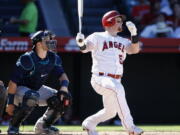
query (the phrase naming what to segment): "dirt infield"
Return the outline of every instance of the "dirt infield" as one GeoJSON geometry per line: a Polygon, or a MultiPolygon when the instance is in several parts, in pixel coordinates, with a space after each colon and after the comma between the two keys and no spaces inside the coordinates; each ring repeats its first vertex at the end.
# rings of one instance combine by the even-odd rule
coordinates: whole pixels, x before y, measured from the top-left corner
{"type": "MultiPolygon", "coordinates": [[[[180,135],[180,132],[146,132],[144,133],[142,134],[144,135],[180,135]]],[[[125,132],[99,132],[99,135],[129,135],[125,132]]],[[[61,132],[60,135],[87,135],[87,133],[85,132],[61,132]]],[[[20,133],[23,135],[35,135],[37,134],[31,133],[26,133],[28,132],[24,133],[20,133]]],[[[8,135],[5,133],[1,133],[0,135],[8,135]]]]}

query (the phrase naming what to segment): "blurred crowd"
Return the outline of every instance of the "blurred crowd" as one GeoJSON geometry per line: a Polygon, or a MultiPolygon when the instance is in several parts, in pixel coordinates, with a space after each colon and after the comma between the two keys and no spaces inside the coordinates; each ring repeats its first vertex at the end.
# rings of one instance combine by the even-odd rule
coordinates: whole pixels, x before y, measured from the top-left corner
{"type": "MultiPolygon", "coordinates": [[[[124,10],[128,10],[128,13],[131,20],[135,23],[138,28],[140,36],[146,38],[165,37],[176,38],[180,38],[180,1],[178,0],[127,0],[129,1],[122,0],[113,0],[117,3],[113,3],[119,8],[120,12],[124,10]],[[129,5],[126,4],[126,9],[122,9],[122,4],[121,2],[121,7],[118,6],[117,1],[119,2],[122,1],[126,1],[123,3],[129,3],[129,5]]],[[[12,17],[9,22],[11,24],[19,24],[19,35],[22,36],[28,36],[32,33],[34,33],[37,29],[38,23],[38,9],[34,0],[20,0],[24,5],[24,7],[21,13],[20,15],[19,13],[19,18],[12,17]]],[[[1,22],[1,17],[0,19],[0,24],[1,22]]]]}
{"type": "Polygon", "coordinates": [[[177,0],[134,0],[134,2],[133,4],[130,12],[131,16],[138,27],[140,32],[140,36],[146,38],[165,37],[180,38],[180,2],[177,0]]]}

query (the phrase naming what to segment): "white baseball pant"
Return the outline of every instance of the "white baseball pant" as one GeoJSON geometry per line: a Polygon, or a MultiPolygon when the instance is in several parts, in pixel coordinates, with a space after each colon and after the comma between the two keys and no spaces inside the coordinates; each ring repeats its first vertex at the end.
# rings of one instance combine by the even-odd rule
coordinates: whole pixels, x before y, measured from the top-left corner
{"type": "Polygon", "coordinates": [[[103,99],[103,104],[104,108],[95,114],[91,116],[90,116],[83,121],[82,125],[86,127],[87,129],[91,130],[95,130],[96,126],[101,122],[103,122],[116,116],[117,113],[120,118],[122,123],[122,126],[128,131],[133,131],[134,126],[133,119],[130,113],[129,106],[128,108],[127,102],[125,97],[125,93],[123,85],[121,83],[121,79],[115,79],[108,76],[104,76],[94,75],[93,73],[91,80],[91,84],[94,89],[98,94],[102,95],[103,99]]]}
{"type": "MultiPolygon", "coordinates": [[[[47,99],[48,99],[56,94],[54,93],[57,93],[57,90],[51,88],[47,86],[43,85],[37,92],[38,92],[40,96],[39,98],[38,105],[41,106],[47,106],[47,101],[46,103],[47,99]]],[[[23,97],[26,91],[31,90],[30,88],[23,86],[18,86],[17,89],[16,96],[15,94],[14,104],[18,106],[20,102],[21,103],[22,103],[23,97]]]]}

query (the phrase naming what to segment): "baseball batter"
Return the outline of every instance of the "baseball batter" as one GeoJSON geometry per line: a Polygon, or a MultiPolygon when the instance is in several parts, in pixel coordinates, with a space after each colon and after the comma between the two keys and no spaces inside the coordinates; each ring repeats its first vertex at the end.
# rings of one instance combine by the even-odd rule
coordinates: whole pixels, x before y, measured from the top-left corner
{"type": "Polygon", "coordinates": [[[128,106],[126,101],[124,88],[121,83],[121,79],[123,74],[123,63],[126,57],[126,54],[134,54],[138,53],[140,49],[138,39],[136,26],[131,22],[127,20],[126,25],[131,34],[131,41],[125,38],[118,36],[117,33],[122,31],[122,26],[124,19],[125,21],[125,16],[114,10],[108,12],[103,16],[102,20],[102,24],[105,29],[105,32],[96,32],[90,35],[85,39],[83,34],[79,33],[77,34],[76,39],[78,45],[83,53],[91,52],[92,56],[93,65],[92,66],[92,73],[91,84],[95,91],[103,97],[103,104],[104,108],[95,114],[85,119],[82,124],[83,128],[88,131],[88,135],[99,135],[95,130],[96,126],[101,122],[103,122],[116,116],[117,113],[120,118],[123,126],[129,135],[141,135],[143,132],[143,130],[135,126],[128,106]]]}
{"type": "Polygon", "coordinates": [[[47,110],[41,118],[39,118],[35,125],[34,129],[36,134],[59,135],[59,130],[51,125],[58,120],[62,114],[64,114],[67,108],[70,105],[71,97],[68,91],[68,87],[69,81],[67,76],[62,66],[62,62],[60,57],[55,53],[51,50],[54,50],[57,42],[54,38],[54,34],[51,32],[46,30],[44,31],[38,31],[32,36],[33,50],[24,54],[20,56],[16,63],[15,68],[8,86],[8,104],[6,110],[8,114],[12,116],[8,130],[8,135],[19,135],[19,128],[21,124],[30,114],[34,110],[36,106],[48,106],[47,110]],[[56,90],[44,85],[44,84],[48,77],[50,73],[54,76],[54,78],[59,80],[60,89],[56,90]]]}

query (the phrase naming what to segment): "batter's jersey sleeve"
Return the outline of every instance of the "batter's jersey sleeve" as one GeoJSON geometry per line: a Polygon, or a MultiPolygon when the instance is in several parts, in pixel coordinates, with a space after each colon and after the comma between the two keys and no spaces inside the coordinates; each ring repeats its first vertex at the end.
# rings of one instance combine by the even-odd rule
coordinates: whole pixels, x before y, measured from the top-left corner
{"type": "Polygon", "coordinates": [[[60,57],[56,54],[55,55],[55,63],[54,68],[52,72],[53,76],[59,78],[64,72],[63,66],[62,65],[62,61],[60,57]]]}
{"type": "Polygon", "coordinates": [[[34,65],[32,59],[29,55],[25,54],[21,56],[20,56],[16,63],[15,67],[10,79],[17,84],[21,82],[21,81],[28,73],[29,72],[33,69],[34,65]]]}
{"type": "Polygon", "coordinates": [[[128,38],[123,38],[123,44],[125,47],[126,52],[127,50],[131,45],[132,44],[131,40],[127,39],[128,38]]]}
{"type": "Polygon", "coordinates": [[[124,43],[125,47],[128,46],[130,46],[132,44],[131,40],[124,38],[124,43]]]}
{"type": "Polygon", "coordinates": [[[86,46],[86,50],[89,51],[95,50],[97,48],[98,42],[98,37],[96,33],[94,33],[90,35],[86,38],[85,42],[86,46]]]}

